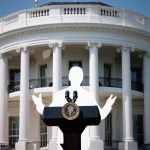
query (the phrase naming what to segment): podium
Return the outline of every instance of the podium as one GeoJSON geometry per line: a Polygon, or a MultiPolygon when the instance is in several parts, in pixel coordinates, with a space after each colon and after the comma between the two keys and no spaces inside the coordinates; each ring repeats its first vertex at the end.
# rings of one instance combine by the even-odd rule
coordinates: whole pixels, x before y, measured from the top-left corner
{"type": "Polygon", "coordinates": [[[62,143],[61,145],[64,150],[81,150],[81,135],[85,128],[90,125],[99,125],[101,120],[101,119],[98,107],[96,106],[79,106],[80,110],[80,114],[79,115],[76,119],[72,120],[68,120],[64,118],[61,112],[62,108],[63,107],[45,107],[43,112],[43,116],[42,119],[47,126],[58,126],[63,133],[64,141],[63,145],[62,143]]]}

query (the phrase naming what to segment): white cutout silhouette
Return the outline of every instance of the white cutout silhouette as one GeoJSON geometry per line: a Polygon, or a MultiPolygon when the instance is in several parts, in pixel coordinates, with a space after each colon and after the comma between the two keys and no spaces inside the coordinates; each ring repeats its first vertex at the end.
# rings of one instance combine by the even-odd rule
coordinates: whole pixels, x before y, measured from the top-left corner
{"type": "MultiPolygon", "coordinates": [[[[108,115],[112,108],[112,106],[114,103],[117,97],[113,97],[112,93],[105,104],[102,109],[99,106],[94,97],[92,93],[84,89],[80,86],[83,80],[83,72],[81,68],[79,67],[72,67],[69,72],[69,80],[71,83],[71,84],[68,88],[58,91],[55,95],[52,102],[49,107],[61,107],[67,102],[65,98],[65,92],[68,90],[70,93],[70,97],[73,97],[73,92],[76,91],[78,92],[78,97],[76,103],[79,106],[92,106],[97,105],[99,109],[101,117],[101,120],[105,119],[107,115],[108,115]]],[[[38,97],[34,95],[33,94],[32,98],[36,106],[37,111],[42,115],[43,113],[44,107],[45,107],[43,103],[42,102],[42,97],[40,92],[39,97],[38,97]]]]}
{"type": "MultiPolygon", "coordinates": [[[[69,72],[69,80],[71,83],[71,84],[68,88],[58,91],[55,95],[52,102],[49,107],[60,107],[64,106],[67,102],[65,98],[65,92],[68,91],[70,92],[70,97],[73,98],[73,92],[76,91],[77,91],[78,95],[77,101],[75,103],[79,106],[98,106],[100,112],[101,118],[101,120],[105,119],[106,117],[110,112],[115,101],[117,97],[113,97],[112,93],[105,104],[102,109],[100,107],[94,97],[92,93],[86,90],[81,87],[81,84],[83,80],[83,72],[81,68],[79,67],[72,67],[69,72]]],[[[33,94],[32,98],[36,106],[37,111],[42,115],[45,106],[44,105],[42,102],[42,97],[40,93],[38,97],[34,95],[33,94]]],[[[89,138],[86,136],[89,135],[89,127],[88,129],[86,128],[84,132],[85,134],[82,135],[82,142],[81,146],[84,150],[89,148],[89,138]],[[88,144],[87,142],[88,140],[88,144]]],[[[60,139],[59,140],[60,143],[62,143],[62,135],[60,137],[60,131],[58,134],[60,139]]]]}

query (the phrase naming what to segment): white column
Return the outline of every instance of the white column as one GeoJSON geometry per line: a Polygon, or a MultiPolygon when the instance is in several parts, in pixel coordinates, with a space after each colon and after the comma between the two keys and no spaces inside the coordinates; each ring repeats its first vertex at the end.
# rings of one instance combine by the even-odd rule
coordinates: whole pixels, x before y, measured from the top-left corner
{"type": "Polygon", "coordinates": [[[29,52],[27,48],[28,47],[23,47],[19,50],[21,50],[21,69],[20,86],[20,108],[19,125],[19,142],[27,142],[29,137],[28,138],[29,122],[29,52]]]}
{"type": "Polygon", "coordinates": [[[133,131],[132,114],[132,106],[131,89],[131,79],[130,62],[130,48],[125,46],[124,46],[121,48],[122,52],[122,98],[123,120],[123,142],[124,142],[123,146],[125,150],[131,149],[131,146],[133,150],[136,149],[136,143],[131,144],[134,140],[133,139],[133,131]]]}
{"type": "MultiPolygon", "coordinates": [[[[89,79],[90,87],[90,92],[93,93],[95,100],[96,98],[97,103],[99,103],[99,98],[98,87],[99,79],[98,81],[99,76],[98,69],[98,44],[96,43],[88,43],[89,49],[89,77],[90,75],[89,79]]],[[[90,137],[93,138],[100,138],[99,130],[98,127],[93,127],[91,128],[90,129],[90,137]]]]}
{"type": "Polygon", "coordinates": [[[89,71],[90,79],[90,90],[93,94],[97,102],[99,103],[99,90],[98,92],[99,84],[99,73],[98,69],[99,71],[98,66],[98,47],[101,47],[101,44],[97,43],[88,43],[89,49],[89,56],[90,54],[89,58],[90,56],[89,60],[90,58],[89,63],[89,67],[90,73],[89,71]]]}
{"type": "Polygon", "coordinates": [[[53,42],[49,44],[49,48],[50,46],[53,50],[53,96],[54,96],[56,92],[62,89],[62,49],[61,51],[62,46],[62,42],[54,42],[53,44],[53,42]]]}
{"type": "Polygon", "coordinates": [[[132,116],[132,107],[131,90],[131,79],[130,62],[130,50],[129,48],[124,46],[123,48],[122,46],[122,98],[123,114],[123,140],[126,141],[132,141],[133,139],[133,133],[132,116]]]}
{"type": "Polygon", "coordinates": [[[150,131],[149,133],[150,129],[150,68],[149,70],[150,66],[150,52],[149,54],[145,54],[144,59],[143,66],[144,64],[144,143],[146,144],[150,144],[150,131]]]}
{"type": "MultiPolygon", "coordinates": [[[[94,97],[98,104],[99,104],[99,79],[98,58],[98,47],[101,47],[101,43],[90,43],[89,41],[88,45],[89,49],[89,67],[90,83],[90,92],[93,93],[94,97]]],[[[91,126],[90,129],[90,148],[91,150],[93,149],[95,150],[100,149],[104,149],[103,142],[102,140],[101,142],[100,133],[100,127],[98,126],[91,126]]]]}
{"type": "MultiPolygon", "coordinates": [[[[62,46],[62,43],[60,42],[52,42],[49,44],[49,48],[50,46],[53,50],[53,97],[55,96],[56,92],[62,89],[62,48],[61,50],[62,46]]],[[[51,140],[49,144],[49,149],[58,149],[57,142],[58,131],[58,127],[52,127],[52,136],[51,140]]]]}
{"type": "Polygon", "coordinates": [[[0,145],[7,144],[8,138],[8,88],[7,90],[8,84],[8,62],[7,58],[5,54],[0,54],[0,75],[1,73],[0,78],[0,145]]]}

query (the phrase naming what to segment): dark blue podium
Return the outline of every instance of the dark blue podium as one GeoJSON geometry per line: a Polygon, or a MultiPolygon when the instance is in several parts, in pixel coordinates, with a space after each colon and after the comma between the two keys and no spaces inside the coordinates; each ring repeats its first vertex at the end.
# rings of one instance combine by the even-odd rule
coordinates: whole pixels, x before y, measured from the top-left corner
{"type": "Polygon", "coordinates": [[[99,125],[101,120],[101,119],[98,107],[96,106],[79,106],[80,110],[80,114],[79,115],[76,119],[72,120],[68,120],[63,117],[62,112],[61,114],[62,107],[45,107],[44,109],[42,121],[43,120],[47,126],[58,126],[61,130],[63,132],[64,142],[65,143],[61,144],[62,148],[65,150],[81,150],[81,135],[85,128],[90,125],[99,125]]]}

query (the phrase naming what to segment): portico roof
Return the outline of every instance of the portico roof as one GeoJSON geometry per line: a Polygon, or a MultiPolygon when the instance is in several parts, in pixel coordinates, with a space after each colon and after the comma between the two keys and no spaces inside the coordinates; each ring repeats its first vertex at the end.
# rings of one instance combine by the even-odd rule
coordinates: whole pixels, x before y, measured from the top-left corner
{"type": "Polygon", "coordinates": [[[89,0],[91,1],[85,0],[65,0],[67,1],[63,0],[57,0],[59,1],[55,0],[57,1],[53,0],[50,2],[45,4],[40,6],[40,7],[44,6],[57,5],[63,5],[78,4],[88,4],[86,5],[91,4],[104,6],[108,6],[113,7],[109,5],[101,2],[98,0],[89,0]]]}

